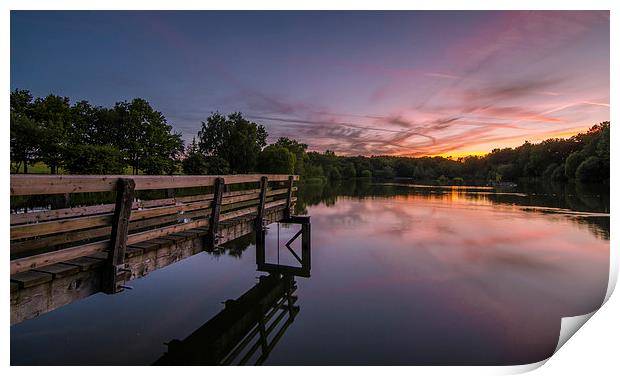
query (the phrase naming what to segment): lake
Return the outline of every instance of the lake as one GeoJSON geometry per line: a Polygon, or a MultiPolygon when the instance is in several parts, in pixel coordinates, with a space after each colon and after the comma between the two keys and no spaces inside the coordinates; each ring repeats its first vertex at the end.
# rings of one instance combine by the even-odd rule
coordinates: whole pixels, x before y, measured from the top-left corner
{"type": "MultiPolygon", "coordinates": [[[[299,311],[264,361],[265,365],[504,365],[537,362],[551,355],[557,344],[561,317],[585,314],[601,306],[607,288],[609,268],[609,186],[522,184],[515,188],[421,186],[407,182],[379,183],[353,179],[335,184],[300,185],[297,213],[311,215],[312,237],[312,266],[310,278],[296,277],[299,311]]],[[[135,289],[114,295],[99,294],[11,327],[11,364],[152,365],[168,349],[166,343],[189,336],[225,307],[223,302],[240,297],[257,283],[255,247],[251,236],[237,241],[219,254],[201,253],[129,283],[135,289]]],[[[283,245],[295,232],[295,227],[273,224],[268,227],[266,245],[268,257],[287,264],[295,261],[283,245]]]]}

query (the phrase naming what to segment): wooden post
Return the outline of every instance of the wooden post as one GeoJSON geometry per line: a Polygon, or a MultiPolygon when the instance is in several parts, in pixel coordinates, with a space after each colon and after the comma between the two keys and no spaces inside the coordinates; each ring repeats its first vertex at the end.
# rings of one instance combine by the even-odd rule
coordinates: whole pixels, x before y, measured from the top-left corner
{"type": "Polygon", "coordinates": [[[292,199],[293,185],[293,175],[289,175],[288,180],[288,189],[286,203],[285,214],[285,218],[290,218],[292,213],[291,212],[292,199]]]}
{"type": "Polygon", "coordinates": [[[108,263],[106,273],[106,277],[103,282],[103,289],[105,293],[112,294],[121,291],[120,285],[125,282],[124,259],[127,245],[128,229],[134,195],[135,183],[133,179],[120,178],[117,182],[117,188],[115,209],[113,217],[110,241],[111,246],[108,255],[108,263]]]}
{"type": "Polygon", "coordinates": [[[310,276],[311,262],[311,224],[308,217],[308,221],[302,224],[302,258],[303,262],[302,264],[302,268],[304,272],[308,277],[310,276]]]}
{"type": "Polygon", "coordinates": [[[211,215],[209,222],[209,242],[212,250],[214,250],[217,242],[218,230],[221,205],[222,198],[225,186],[224,178],[220,178],[215,179],[214,186],[214,194],[212,210],[211,215]]]}
{"type": "Polygon", "coordinates": [[[266,176],[262,176],[260,182],[260,186],[259,203],[257,209],[257,215],[255,225],[255,232],[263,231],[263,227],[264,209],[266,199],[266,195],[268,184],[268,179],[266,176]]]}

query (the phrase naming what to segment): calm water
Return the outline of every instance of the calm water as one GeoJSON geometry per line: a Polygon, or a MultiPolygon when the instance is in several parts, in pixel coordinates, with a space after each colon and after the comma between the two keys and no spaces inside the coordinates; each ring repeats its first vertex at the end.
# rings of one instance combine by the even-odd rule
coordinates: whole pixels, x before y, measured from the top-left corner
{"type": "MultiPolygon", "coordinates": [[[[538,361],[551,355],[557,344],[561,317],[585,314],[599,307],[606,293],[609,265],[609,187],[561,186],[521,186],[511,192],[484,188],[456,189],[352,181],[335,186],[302,186],[297,210],[312,217],[312,277],[296,278],[299,312],[264,363],[270,365],[317,365],[520,364],[538,361]]],[[[202,253],[130,283],[135,289],[112,296],[99,294],[34,319],[11,327],[11,364],[152,364],[168,350],[164,343],[185,338],[223,309],[222,301],[236,299],[257,284],[255,249],[250,236],[220,255],[202,253]]],[[[267,237],[267,258],[277,260],[277,226],[271,225],[267,237]]],[[[296,230],[280,226],[280,248],[296,230]]],[[[283,264],[295,260],[281,249],[279,256],[283,264]]]]}

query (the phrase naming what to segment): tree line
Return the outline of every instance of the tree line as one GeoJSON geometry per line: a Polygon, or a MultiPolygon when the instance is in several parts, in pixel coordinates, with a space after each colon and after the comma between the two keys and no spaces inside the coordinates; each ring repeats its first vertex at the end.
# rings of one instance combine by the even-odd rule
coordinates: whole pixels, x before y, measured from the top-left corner
{"type": "Polygon", "coordinates": [[[552,138],[536,144],[527,142],[519,147],[496,149],[484,156],[469,156],[456,159],[439,157],[351,156],[339,156],[328,150],[322,153],[308,151],[308,145],[283,136],[271,144],[267,143],[268,134],[264,126],[246,119],[238,112],[227,115],[213,113],[202,123],[196,138],[185,148],[180,134],[174,132],[161,113],[153,109],[145,99],[136,98],[129,102],[118,102],[111,108],[94,106],[83,100],[71,105],[69,98],[53,95],[34,99],[29,91],[16,89],[11,94],[11,153],[12,169],[28,173],[28,165],[43,161],[55,174],[60,166],[69,173],[97,174],[124,173],[129,167],[131,173],[160,174],[227,174],[257,172],[265,173],[297,174],[307,181],[338,180],[356,178],[392,179],[397,177],[442,184],[462,184],[466,181],[499,183],[510,182],[525,178],[562,181],[573,179],[586,182],[604,182],[609,180],[610,156],[609,132],[611,123],[605,122],[593,126],[586,132],[567,138],[552,138]]]}
{"type": "Polygon", "coordinates": [[[172,132],[172,128],[161,113],[153,109],[147,101],[138,98],[131,101],[118,102],[111,108],[94,106],[86,101],[80,101],[71,106],[69,98],[50,94],[46,97],[34,99],[29,91],[15,89],[10,95],[10,115],[11,159],[14,170],[28,173],[28,166],[40,161],[48,166],[51,174],[57,173],[60,167],[72,174],[95,174],[124,173],[128,166],[135,175],[139,170],[147,174],[170,174],[176,171],[177,163],[184,150],[181,134],[172,132]]]}

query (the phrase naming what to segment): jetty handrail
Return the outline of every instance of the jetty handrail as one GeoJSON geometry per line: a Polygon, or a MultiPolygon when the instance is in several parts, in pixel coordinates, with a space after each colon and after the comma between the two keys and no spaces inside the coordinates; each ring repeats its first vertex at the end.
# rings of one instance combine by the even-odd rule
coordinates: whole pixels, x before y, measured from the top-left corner
{"type": "Polygon", "coordinates": [[[290,215],[291,206],[296,200],[292,196],[297,189],[292,183],[300,177],[293,175],[254,175],[195,176],[134,176],[122,175],[100,176],[50,175],[11,175],[11,196],[64,194],[115,191],[117,203],[85,206],[80,206],[25,213],[11,213],[11,274],[100,252],[108,252],[113,267],[120,267],[126,247],[135,244],[200,228],[205,230],[211,242],[217,242],[218,222],[249,216],[261,226],[264,209],[277,208],[284,211],[286,216],[290,215]],[[133,191],[144,190],[169,190],[179,188],[202,188],[213,187],[213,193],[196,194],[186,191],[176,198],[173,191],[172,197],[138,201],[133,191]],[[233,185],[242,183],[259,184],[259,189],[251,189],[246,185],[233,185]],[[120,261],[115,260],[120,254],[120,261]]]}
{"type": "MultiPolygon", "coordinates": [[[[260,181],[261,177],[266,176],[270,182],[283,182],[288,180],[290,175],[272,174],[226,175],[37,175],[11,174],[10,190],[11,196],[30,195],[40,195],[87,192],[111,192],[116,190],[116,184],[119,178],[126,178],[133,179],[135,183],[135,190],[151,190],[213,186],[217,178],[223,178],[226,184],[252,183],[260,181]]],[[[293,180],[299,180],[299,175],[293,175],[293,180]]]]}

